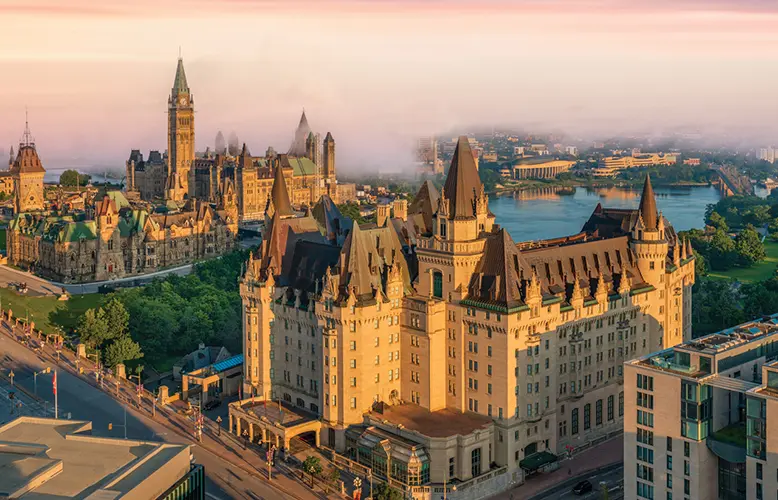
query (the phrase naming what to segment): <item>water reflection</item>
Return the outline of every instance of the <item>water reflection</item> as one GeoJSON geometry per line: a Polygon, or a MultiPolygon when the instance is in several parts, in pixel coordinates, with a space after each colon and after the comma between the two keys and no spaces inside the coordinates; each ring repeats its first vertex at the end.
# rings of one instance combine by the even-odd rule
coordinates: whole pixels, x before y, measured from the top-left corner
{"type": "MultiPolygon", "coordinates": [[[[609,188],[571,188],[549,187],[536,190],[527,190],[494,197],[490,200],[490,209],[497,216],[496,222],[506,228],[515,241],[553,238],[578,233],[598,203],[610,208],[637,208],[642,190],[613,187],[609,188]]],[[[716,203],[721,198],[716,187],[656,187],[657,203],[659,209],[670,221],[677,230],[685,230],[703,225],[704,214],[707,205],[716,203]]]]}

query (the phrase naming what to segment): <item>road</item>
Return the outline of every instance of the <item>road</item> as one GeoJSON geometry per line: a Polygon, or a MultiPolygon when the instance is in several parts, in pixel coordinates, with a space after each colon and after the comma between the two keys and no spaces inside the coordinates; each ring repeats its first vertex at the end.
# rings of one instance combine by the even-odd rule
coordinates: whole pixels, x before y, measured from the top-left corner
{"type": "MultiPolygon", "coordinates": [[[[188,440],[159,423],[148,418],[127,407],[85,381],[63,369],[57,369],[59,417],[93,421],[93,435],[123,438],[125,413],[127,424],[127,437],[131,439],[156,440],[185,444],[192,444],[188,440]],[[113,423],[113,430],[108,430],[108,423],[113,423]]],[[[53,405],[52,374],[45,374],[37,376],[37,394],[46,401],[42,410],[40,403],[36,404],[19,390],[19,385],[32,394],[35,390],[33,373],[48,367],[56,368],[56,363],[49,360],[43,360],[34,353],[5,335],[8,327],[0,325],[5,331],[0,336],[0,370],[6,378],[13,369],[16,396],[23,400],[22,415],[53,416],[50,411],[53,405]]],[[[225,500],[229,498],[243,498],[252,500],[280,498],[278,491],[268,486],[265,480],[248,473],[209,451],[195,444],[192,449],[196,462],[204,465],[206,472],[206,487],[208,499],[225,500]]],[[[0,384],[0,396],[4,401],[0,408],[0,421],[8,421],[17,415],[10,415],[7,393],[11,389],[8,381],[2,380],[0,384]]]]}
{"type": "MultiPolygon", "coordinates": [[[[594,500],[601,499],[600,482],[605,481],[609,488],[615,487],[619,481],[623,479],[623,475],[624,471],[623,466],[611,471],[600,474],[596,474],[586,477],[593,486],[593,491],[584,495],[579,496],[574,494],[571,488],[565,491],[560,491],[546,495],[548,496],[533,497],[533,500],[594,500]]],[[[613,499],[617,497],[612,492],[609,498],[613,499]]],[[[520,493],[522,489],[518,488],[515,492],[520,493]]]]}

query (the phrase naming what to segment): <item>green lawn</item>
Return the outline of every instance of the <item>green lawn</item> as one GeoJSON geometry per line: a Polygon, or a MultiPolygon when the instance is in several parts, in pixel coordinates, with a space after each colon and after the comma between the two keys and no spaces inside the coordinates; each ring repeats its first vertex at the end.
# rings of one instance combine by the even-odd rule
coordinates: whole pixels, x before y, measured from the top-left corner
{"type": "Polygon", "coordinates": [[[2,288],[0,292],[0,297],[4,311],[11,308],[15,317],[24,318],[29,313],[31,321],[35,321],[35,327],[46,333],[57,333],[57,327],[61,327],[66,332],[76,326],[78,319],[86,310],[100,305],[104,297],[100,294],[74,295],[68,301],[60,301],[54,296],[32,297],[20,295],[9,289],[2,288]]]}
{"type": "Polygon", "coordinates": [[[775,272],[778,267],[778,243],[766,240],[764,245],[767,256],[765,260],[749,268],[734,268],[727,271],[711,271],[708,277],[723,279],[735,279],[742,282],[756,282],[768,279],[776,275],[775,272]]]}
{"type": "Polygon", "coordinates": [[[736,423],[720,429],[713,434],[713,438],[719,441],[739,446],[745,447],[746,443],[746,429],[744,423],[736,423]]]}

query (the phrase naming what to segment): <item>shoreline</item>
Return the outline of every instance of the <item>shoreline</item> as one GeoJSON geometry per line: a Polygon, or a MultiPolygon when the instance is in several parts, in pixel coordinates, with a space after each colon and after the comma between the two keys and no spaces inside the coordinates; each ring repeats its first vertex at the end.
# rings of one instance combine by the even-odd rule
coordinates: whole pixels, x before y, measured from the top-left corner
{"type": "MultiPolygon", "coordinates": [[[[597,189],[613,188],[632,189],[639,189],[642,184],[637,181],[633,182],[594,182],[590,183],[570,181],[572,182],[550,182],[548,183],[538,182],[534,184],[526,184],[515,186],[495,189],[487,193],[497,195],[535,189],[556,189],[560,190],[580,188],[597,189]]],[[[682,182],[666,183],[652,181],[653,187],[663,187],[667,188],[680,187],[708,187],[712,185],[711,183],[686,181],[682,182]]]]}

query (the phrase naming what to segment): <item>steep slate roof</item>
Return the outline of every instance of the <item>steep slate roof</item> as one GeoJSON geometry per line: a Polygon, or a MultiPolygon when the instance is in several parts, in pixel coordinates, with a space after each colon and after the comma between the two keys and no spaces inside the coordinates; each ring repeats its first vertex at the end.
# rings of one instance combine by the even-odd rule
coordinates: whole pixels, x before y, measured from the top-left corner
{"type": "Polygon", "coordinates": [[[172,95],[177,96],[180,94],[188,94],[190,91],[188,86],[186,77],[182,58],[179,58],[178,60],[176,72],[172,89],[172,95]]]}
{"type": "MultiPolygon", "coordinates": [[[[522,270],[527,269],[527,265],[513,240],[504,228],[500,228],[489,236],[485,245],[485,251],[474,272],[469,283],[467,299],[506,307],[510,309],[522,304],[521,287],[522,270]]],[[[530,278],[527,274],[524,278],[530,278]]]]}
{"type": "Polygon", "coordinates": [[[450,200],[449,213],[452,218],[470,218],[475,216],[475,199],[481,186],[481,182],[467,137],[460,136],[457,143],[443,191],[444,196],[450,200]]]}
{"type": "Polygon", "coordinates": [[[270,221],[264,235],[258,267],[255,272],[259,277],[266,278],[272,266],[274,276],[279,285],[285,286],[290,274],[292,262],[294,245],[300,240],[311,241],[327,245],[327,241],[321,233],[318,225],[313,217],[297,217],[281,218],[276,211],[270,221]]]}
{"type": "Polygon", "coordinates": [[[440,196],[437,190],[430,180],[426,180],[421,186],[408,210],[409,215],[421,214],[424,223],[423,232],[432,232],[432,217],[436,210],[440,196]]]}
{"type": "Polygon", "coordinates": [[[368,245],[358,224],[354,224],[352,230],[347,237],[340,254],[339,274],[340,278],[341,295],[354,294],[357,302],[365,301],[373,299],[375,292],[380,289],[380,277],[372,272],[377,263],[372,261],[372,256],[368,245]]]}
{"type": "Polygon", "coordinates": [[[646,176],[640,203],[639,210],[646,229],[652,231],[657,230],[658,226],[658,213],[655,196],[650,180],[650,177],[647,173],[646,176]]]}
{"type": "Polygon", "coordinates": [[[340,245],[344,242],[347,232],[351,230],[353,223],[351,219],[343,215],[328,195],[323,195],[314,207],[312,211],[312,215],[319,225],[324,235],[328,240],[333,241],[340,245]]]}
{"type": "Polygon", "coordinates": [[[281,217],[292,217],[294,214],[289,197],[283,173],[283,169],[280,166],[275,168],[275,176],[271,191],[271,197],[270,201],[272,205],[273,213],[277,214],[281,217]]]}
{"type": "Polygon", "coordinates": [[[582,287],[587,283],[597,282],[600,272],[604,275],[606,281],[617,289],[621,277],[626,273],[634,287],[638,287],[644,283],[642,275],[636,265],[635,258],[629,246],[629,237],[625,235],[606,239],[598,239],[557,246],[525,249],[521,253],[529,268],[523,275],[526,280],[534,271],[538,277],[544,294],[556,294],[562,292],[577,278],[582,287]]]}
{"type": "Polygon", "coordinates": [[[291,287],[311,293],[321,292],[322,287],[322,278],[328,268],[336,265],[339,259],[340,251],[339,247],[329,244],[304,240],[299,240],[293,247],[290,271],[287,281],[291,287]]]}
{"type": "Polygon", "coordinates": [[[21,144],[15,160],[10,169],[12,173],[45,173],[45,169],[43,167],[34,145],[30,144],[29,145],[21,144]]]}

